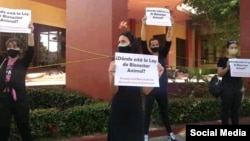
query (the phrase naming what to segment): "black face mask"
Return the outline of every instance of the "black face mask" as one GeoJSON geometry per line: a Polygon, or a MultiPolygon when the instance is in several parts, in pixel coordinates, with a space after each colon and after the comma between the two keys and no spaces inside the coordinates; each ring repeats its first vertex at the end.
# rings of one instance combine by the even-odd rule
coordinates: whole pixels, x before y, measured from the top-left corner
{"type": "Polygon", "coordinates": [[[151,51],[155,53],[159,51],[159,47],[154,47],[156,48],[151,48],[151,51]]]}
{"type": "Polygon", "coordinates": [[[119,50],[119,52],[126,53],[131,53],[131,47],[129,46],[118,46],[119,50]]]}
{"type": "Polygon", "coordinates": [[[8,49],[8,56],[12,57],[10,58],[14,58],[21,53],[20,52],[19,50],[14,50],[10,49],[9,51],[8,49]]]}

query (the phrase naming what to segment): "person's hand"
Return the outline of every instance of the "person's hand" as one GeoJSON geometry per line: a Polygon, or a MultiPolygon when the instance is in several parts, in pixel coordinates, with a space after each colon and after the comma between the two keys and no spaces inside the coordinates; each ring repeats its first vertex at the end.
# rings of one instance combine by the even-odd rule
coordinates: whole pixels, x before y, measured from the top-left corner
{"type": "Polygon", "coordinates": [[[159,63],[157,64],[159,77],[161,77],[161,75],[162,75],[164,71],[164,67],[159,63]]]}
{"type": "Polygon", "coordinates": [[[146,15],[144,15],[144,17],[142,19],[142,24],[144,24],[145,26],[146,22],[146,15]]]}
{"type": "Polygon", "coordinates": [[[113,77],[116,69],[115,61],[111,61],[113,62],[110,62],[109,69],[108,70],[109,74],[113,75],[113,77]]]}
{"type": "Polygon", "coordinates": [[[119,29],[124,29],[122,28],[127,29],[128,29],[128,26],[126,21],[121,21],[119,25],[119,29]]]}

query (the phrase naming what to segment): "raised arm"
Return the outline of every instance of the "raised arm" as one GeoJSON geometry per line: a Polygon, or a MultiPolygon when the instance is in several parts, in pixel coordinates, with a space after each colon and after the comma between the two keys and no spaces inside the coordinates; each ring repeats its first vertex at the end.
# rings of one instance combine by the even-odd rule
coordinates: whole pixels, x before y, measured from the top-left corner
{"type": "Polygon", "coordinates": [[[141,35],[141,43],[142,53],[145,54],[151,54],[149,48],[148,44],[147,46],[146,37],[146,17],[145,15],[142,19],[141,35]]]}
{"type": "Polygon", "coordinates": [[[28,40],[27,42],[28,48],[25,53],[24,57],[22,59],[24,65],[28,68],[33,58],[34,54],[34,45],[35,47],[34,41],[34,37],[33,32],[34,28],[33,23],[30,23],[29,26],[30,30],[31,28],[31,33],[28,34],[28,40]]]}
{"type": "Polygon", "coordinates": [[[166,40],[165,45],[162,50],[160,54],[164,57],[167,57],[168,54],[172,43],[173,30],[174,26],[174,19],[171,15],[171,20],[172,26],[168,27],[168,30],[166,34],[166,40]]]}
{"type": "Polygon", "coordinates": [[[144,14],[144,17],[142,19],[141,34],[141,39],[142,41],[146,41],[146,17],[144,14]]]}
{"type": "Polygon", "coordinates": [[[174,19],[171,15],[171,20],[172,26],[169,26],[168,29],[166,36],[166,41],[172,41],[173,31],[174,23],[174,19]]]}
{"type": "Polygon", "coordinates": [[[31,33],[28,34],[28,46],[30,47],[34,47],[34,36],[33,32],[34,28],[33,23],[30,23],[29,26],[30,30],[31,28],[31,33]]]}

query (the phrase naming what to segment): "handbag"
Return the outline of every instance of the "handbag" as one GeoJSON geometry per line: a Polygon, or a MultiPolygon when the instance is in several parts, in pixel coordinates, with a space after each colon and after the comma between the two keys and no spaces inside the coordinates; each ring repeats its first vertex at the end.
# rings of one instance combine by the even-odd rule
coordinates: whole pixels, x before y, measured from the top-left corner
{"type": "Polygon", "coordinates": [[[223,90],[222,87],[222,83],[220,79],[219,80],[218,75],[214,75],[211,79],[208,86],[210,94],[214,97],[217,98],[219,98],[223,90]]]}

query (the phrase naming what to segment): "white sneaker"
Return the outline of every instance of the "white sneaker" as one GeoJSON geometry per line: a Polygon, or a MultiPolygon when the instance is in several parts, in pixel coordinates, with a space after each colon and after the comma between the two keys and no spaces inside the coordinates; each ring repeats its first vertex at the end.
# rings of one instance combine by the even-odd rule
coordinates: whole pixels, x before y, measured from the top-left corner
{"type": "Polygon", "coordinates": [[[146,135],[148,134],[144,135],[144,141],[148,141],[148,135],[146,135]]]}
{"type": "Polygon", "coordinates": [[[169,136],[167,136],[168,141],[177,141],[174,134],[172,133],[170,133],[169,136]]]}

